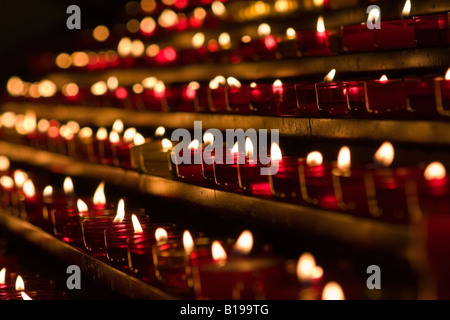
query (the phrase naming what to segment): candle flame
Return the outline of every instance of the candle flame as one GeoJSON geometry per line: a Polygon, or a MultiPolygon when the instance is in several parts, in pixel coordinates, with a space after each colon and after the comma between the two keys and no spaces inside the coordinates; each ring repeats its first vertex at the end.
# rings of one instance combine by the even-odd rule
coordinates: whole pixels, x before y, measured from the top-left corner
{"type": "Polygon", "coordinates": [[[44,133],[47,132],[50,126],[50,122],[46,119],[40,119],[37,124],[37,129],[40,133],[44,133]]]}
{"type": "Polygon", "coordinates": [[[109,141],[114,144],[118,143],[120,140],[120,138],[119,133],[118,133],[115,131],[111,131],[109,135],[109,141]]]}
{"type": "Polygon", "coordinates": [[[68,129],[69,127],[70,129],[74,134],[78,134],[80,130],[80,125],[75,121],[72,120],[68,121],[66,125],[67,125],[68,129]]]}
{"type": "Polygon", "coordinates": [[[0,155],[0,171],[6,172],[5,171],[9,170],[10,166],[10,162],[8,158],[6,156],[0,155]]]}
{"type": "Polygon", "coordinates": [[[199,141],[196,139],[195,139],[191,141],[188,146],[189,149],[198,149],[199,147],[199,141]]]}
{"type": "Polygon", "coordinates": [[[104,81],[98,81],[91,86],[91,93],[94,95],[98,96],[102,95],[106,93],[108,88],[106,82],[104,81]]]}
{"type": "Polygon", "coordinates": [[[135,137],[134,135],[133,141],[134,145],[139,146],[139,145],[143,145],[145,143],[145,139],[144,136],[139,133],[136,133],[135,137]]]}
{"type": "Polygon", "coordinates": [[[299,281],[306,281],[311,280],[313,272],[316,267],[316,262],[314,257],[311,253],[307,252],[304,252],[300,257],[297,263],[297,267],[296,271],[297,277],[299,281]]]}
{"type": "Polygon", "coordinates": [[[351,155],[350,150],[347,146],[343,146],[340,150],[338,156],[337,163],[337,167],[341,170],[345,171],[350,169],[351,165],[351,155]]]}
{"type": "Polygon", "coordinates": [[[158,243],[162,243],[167,241],[168,239],[168,235],[167,231],[163,228],[157,228],[155,231],[155,238],[157,242],[158,243]]]}
{"type": "Polygon", "coordinates": [[[369,11],[368,18],[367,20],[374,23],[380,19],[380,9],[378,8],[374,8],[369,11]]]}
{"type": "Polygon", "coordinates": [[[283,84],[281,80],[279,79],[278,79],[274,81],[273,86],[274,87],[282,87],[283,84]]]}
{"type": "Polygon", "coordinates": [[[446,80],[450,81],[450,68],[448,68],[445,75],[445,80],[446,80]]]}
{"type": "Polygon", "coordinates": [[[206,132],[203,136],[203,140],[205,144],[213,144],[214,140],[214,135],[210,132],[206,132]]]}
{"type": "Polygon", "coordinates": [[[160,98],[164,97],[165,96],[165,92],[166,88],[164,82],[162,80],[158,80],[155,85],[154,87],[154,91],[155,97],[160,98]]]}
{"type": "Polygon", "coordinates": [[[43,196],[46,197],[51,197],[53,194],[53,187],[50,185],[49,185],[45,187],[43,191],[43,196]]]}
{"type": "Polygon", "coordinates": [[[287,39],[292,40],[296,38],[296,32],[294,28],[288,28],[286,31],[286,35],[287,39]]]}
{"type": "Polygon", "coordinates": [[[153,134],[157,137],[161,137],[164,136],[165,132],[165,127],[161,126],[160,126],[155,130],[155,134],[153,134]]]}
{"type": "Polygon", "coordinates": [[[227,10],[224,4],[220,1],[216,0],[217,1],[213,1],[211,5],[212,12],[217,16],[222,16],[227,13],[226,12],[227,10]]]}
{"type": "Polygon", "coordinates": [[[36,193],[35,187],[31,179],[28,179],[24,182],[23,187],[23,191],[26,197],[30,198],[35,197],[36,193]]]}
{"type": "Polygon", "coordinates": [[[5,189],[12,189],[14,186],[14,181],[11,177],[7,176],[2,176],[0,179],[0,185],[5,189]]]}
{"type": "Polygon", "coordinates": [[[312,279],[318,279],[322,278],[324,271],[323,273],[323,268],[319,266],[316,266],[313,270],[311,274],[312,279]]]}
{"type": "Polygon", "coordinates": [[[173,145],[171,141],[169,139],[165,138],[161,140],[162,147],[164,152],[166,152],[172,149],[173,145]]]}
{"type": "Polygon", "coordinates": [[[141,225],[136,215],[134,214],[132,214],[132,222],[134,230],[134,233],[143,233],[143,230],[141,225]]]}
{"type": "Polygon", "coordinates": [[[234,250],[241,254],[246,255],[248,255],[251,251],[253,247],[253,238],[252,233],[248,230],[244,230],[238,238],[234,246],[234,250]]]}
{"type": "Polygon", "coordinates": [[[246,137],[245,144],[245,153],[246,157],[252,158],[254,155],[254,147],[252,142],[250,138],[248,137],[246,137]]]}
{"type": "Polygon", "coordinates": [[[231,153],[237,153],[239,150],[239,146],[237,141],[232,148],[231,151],[231,153]]]}
{"type": "Polygon", "coordinates": [[[271,150],[270,152],[271,156],[271,160],[274,161],[278,161],[282,160],[282,154],[281,150],[279,146],[276,142],[273,142],[271,146],[271,150]]]}
{"type": "Polygon", "coordinates": [[[5,284],[6,276],[6,268],[2,268],[0,272],[0,284],[5,284]]]}
{"type": "Polygon", "coordinates": [[[79,213],[87,213],[89,210],[87,205],[83,200],[79,199],[77,201],[77,208],[79,213]]]}
{"type": "Polygon", "coordinates": [[[374,155],[374,161],[383,166],[387,167],[391,165],[394,159],[394,154],[395,154],[393,145],[389,142],[384,142],[376,152],[374,155]]]}
{"type": "Polygon", "coordinates": [[[129,143],[133,142],[135,136],[137,132],[135,128],[133,127],[129,127],[131,128],[126,129],[123,136],[123,139],[125,143],[129,143]]]}
{"type": "Polygon", "coordinates": [[[258,26],[257,33],[259,37],[263,37],[267,36],[271,34],[271,28],[267,23],[263,23],[258,26]]]}
{"type": "Polygon", "coordinates": [[[322,293],[322,300],[345,300],[344,294],[342,289],[340,285],[338,283],[334,282],[328,282],[325,286],[322,293]]]}
{"type": "Polygon", "coordinates": [[[158,79],[152,76],[153,77],[148,77],[143,80],[142,83],[143,87],[147,89],[152,89],[155,85],[158,79]]]}
{"type": "Polygon", "coordinates": [[[424,177],[426,180],[443,179],[446,177],[446,170],[443,164],[439,162],[431,162],[426,168],[424,172],[424,177]]]}
{"type": "Polygon", "coordinates": [[[124,199],[120,199],[118,203],[116,215],[114,219],[113,220],[114,223],[118,223],[122,222],[125,216],[125,206],[124,199]]]}
{"type": "Polygon", "coordinates": [[[213,90],[217,89],[218,87],[222,85],[222,86],[226,84],[226,80],[223,76],[219,75],[220,76],[216,76],[215,78],[211,80],[209,84],[209,88],[213,90]]]}
{"type": "Polygon", "coordinates": [[[411,2],[410,0],[406,0],[406,1],[402,10],[402,16],[405,17],[409,15],[411,11],[411,2]]]}
{"type": "Polygon", "coordinates": [[[92,137],[93,133],[92,129],[88,127],[84,127],[79,131],[78,136],[82,139],[87,139],[92,137]]]}
{"type": "Polygon", "coordinates": [[[189,231],[187,230],[186,229],[183,233],[183,243],[184,249],[187,255],[189,255],[193,252],[194,248],[194,241],[189,231]]]}
{"type": "Polygon", "coordinates": [[[332,69],[324,78],[325,83],[326,82],[330,82],[333,81],[334,78],[336,73],[336,69],[332,69]]]}
{"type": "Polygon", "coordinates": [[[95,192],[93,197],[93,201],[94,205],[102,205],[106,204],[106,200],[104,191],[104,187],[105,183],[102,181],[98,186],[95,192]]]}
{"type": "Polygon", "coordinates": [[[388,81],[388,77],[386,75],[382,75],[379,80],[380,82],[384,82],[388,81]]]}
{"type": "Polygon", "coordinates": [[[321,153],[317,151],[313,151],[308,154],[306,160],[306,164],[309,166],[317,166],[322,164],[323,162],[323,157],[321,153]]]}
{"type": "Polygon", "coordinates": [[[122,133],[124,129],[124,125],[122,120],[120,119],[116,119],[118,120],[115,120],[112,126],[112,131],[117,133],[120,134],[122,133]]]}
{"type": "Polygon", "coordinates": [[[25,284],[23,279],[19,274],[16,279],[15,286],[15,290],[17,291],[21,291],[25,289],[25,284]]]}
{"type": "Polygon", "coordinates": [[[103,140],[102,141],[107,139],[108,137],[108,133],[106,128],[102,127],[100,127],[97,132],[96,134],[96,138],[99,140],[103,140]]]}
{"type": "Polygon", "coordinates": [[[224,32],[219,35],[218,42],[222,48],[228,49],[231,45],[231,39],[230,35],[226,32],[224,32]]]}
{"type": "Polygon", "coordinates": [[[21,295],[23,300],[32,300],[32,298],[24,292],[22,290],[21,295]]]}
{"type": "Polygon", "coordinates": [[[73,195],[74,191],[74,186],[71,178],[70,177],[66,177],[63,183],[64,194],[65,193],[67,195],[73,195]]]}
{"type": "Polygon", "coordinates": [[[227,84],[231,87],[240,88],[241,86],[241,84],[236,78],[232,77],[228,77],[227,80],[227,84]]]}
{"type": "Polygon", "coordinates": [[[22,188],[23,186],[23,185],[28,178],[28,175],[24,172],[21,170],[16,170],[14,173],[14,180],[15,184],[18,188],[22,188]]]}
{"type": "Polygon", "coordinates": [[[119,81],[118,81],[117,77],[113,76],[110,76],[107,80],[107,82],[106,83],[109,90],[113,91],[117,89],[119,85],[119,81]]]}
{"type": "Polygon", "coordinates": [[[212,252],[212,257],[214,261],[219,263],[223,263],[226,261],[227,257],[227,255],[223,247],[220,243],[219,241],[213,241],[211,248],[212,252]]]}
{"type": "Polygon", "coordinates": [[[197,49],[198,49],[203,46],[205,40],[205,36],[204,33],[200,32],[197,32],[192,38],[192,46],[197,49]]]}
{"type": "Polygon", "coordinates": [[[322,16],[319,16],[318,20],[317,21],[317,26],[316,28],[317,32],[321,33],[325,32],[326,29],[325,28],[324,20],[322,16]]]}

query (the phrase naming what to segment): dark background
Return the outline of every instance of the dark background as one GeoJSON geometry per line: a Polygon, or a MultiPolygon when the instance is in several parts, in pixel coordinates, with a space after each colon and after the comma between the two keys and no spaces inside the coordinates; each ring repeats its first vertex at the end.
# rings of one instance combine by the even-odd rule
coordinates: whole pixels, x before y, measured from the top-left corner
{"type": "Polygon", "coordinates": [[[12,75],[26,76],[31,72],[30,60],[37,59],[46,52],[69,52],[73,50],[82,48],[76,48],[77,41],[84,32],[89,32],[98,25],[103,24],[109,27],[120,21],[120,14],[123,14],[127,1],[112,0],[76,0],[72,1],[64,0],[13,0],[11,1],[0,1],[0,83],[3,87],[5,81],[12,75]],[[80,6],[81,12],[81,30],[69,30],[66,26],[66,20],[71,15],[66,13],[67,7],[72,4],[80,6]]]}

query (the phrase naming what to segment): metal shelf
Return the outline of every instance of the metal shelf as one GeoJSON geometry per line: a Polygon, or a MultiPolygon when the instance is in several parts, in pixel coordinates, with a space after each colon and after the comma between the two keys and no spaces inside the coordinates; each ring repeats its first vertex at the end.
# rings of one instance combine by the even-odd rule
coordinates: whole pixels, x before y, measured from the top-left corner
{"type": "Polygon", "coordinates": [[[45,151],[37,151],[29,147],[4,142],[0,142],[1,154],[9,157],[11,161],[21,162],[40,167],[55,173],[101,180],[114,185],[170,200],[174,200],[192,204],[235,217],[241,218],[286,229],[336,240],[353,245],[375,250],[393,253],[406,258],[410,253],[409,248],[419,235],[414,226],[407,226],[395,225],[335,212],[306,207],[270,200],[188,184],[171,178],[154,176],[103,165],[82,162],[62,155],[53,154],[45,151]]]}
{"type": "Polygon", "coordinates": [[[97,281],[107,286],[111,289],[131,299],[150,300],[176,300],[178,299],[154,287],[120,271],[68,244],[56,238],[39,228],[22,219],[0,211],[0,225],[16,235],[50,253],[68,264],[77,264],[83,272],[92,277],[97,281]]]}
{"type": "Polygon", "coordinates": [[[232,128],[241,128],[245,130],[252,128],[256,130],[263,129],[278,129],[281,135],[306,138],[345,139],[352,139],[387,140],[405,143],[423,143],[441,145],[450,144],[450,121],[404,120],[333,119],[315,118],[269,117],[246,115],[212,114],[202,113],[183,113],[179,112],[163,113],[144,111],[138,111],[109,108],[94,108],[82,106],[69,106],[57,105],[53,106],[34,103],[7,103],[2,105],[3,111],[12,111],[18,113],[23,113],[29,109],[34,110],[38,118],[56,119],[60,121],[76,120],[82,125],[101,126],[111,126],[116,119],[121,119],[127,126],[150,127],[164,126],[168,128],[193,128],[194,121],[201,120],[205,129],[215,128],[221,130],[232,128]]]}

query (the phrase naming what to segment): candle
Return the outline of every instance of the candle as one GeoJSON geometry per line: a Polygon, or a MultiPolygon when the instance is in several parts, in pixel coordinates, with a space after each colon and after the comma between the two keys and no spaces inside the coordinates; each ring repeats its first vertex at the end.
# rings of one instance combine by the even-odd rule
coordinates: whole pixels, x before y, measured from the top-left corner
{"type": "Polygon", "coordinates": [[[239,61],[243,60],[244,61],[254,61],[256,56],[255,47],[252,40],[251,36],[247,35],[245,35],[241,37],[239,44],[234,57],[235,60],[239,61]]]}
{"type": "Polygon", "coordinates": [[[367,112],[371,114],[371,117],[378,116],[376,117],[393,118],[401,117],[403,119],[412,115],[412,110],[407,109],[406,101],[407,93],[405,83],[402,79],[390,80],[384,75],[378,80],[367,81],[364,83],[367,112]]]}
{"type": "Polygon", "coordinates": [[[285,116],[293,116],[301,114],[296,98],[294,84],[290,83],[284,83],[278,79],[271,84],[259,84],[253,83],[250,85],[251,101],[254,111],[261,115],[276,116],[280,115],[285,116]]]}
{"type": "Polygon", "coordinates": [[[192,81],[185,85],[172,85],[166,89],[167,102],[171,110],[178,112],[195,112],[195,103],[196,91],[200,85],[197,81],[192,81]]]}
{"type": "Polygon", "coordinates": [[[423,46],[444,45],[450,43],[449,22],[449,13],[441,13],[439,14],[424,15],[418,16],[413,18],[414,22],[415,38],[418,46],[423,46]]]}
{"type": "Polygon", "coordinates": [[[427,165],[424,171],[423,178],[419,184],[420,187],[419,194],[422,209],[425,214],[444,213],[449,212],[448,193],[449,192],[446,174],[446,170],[444,166],[441,162],[435,161],[427,165]]]}
{"type": "Polygon", "coordinates": [[[166,88],[164,82],[153,77],[150,77],[143,80],[144,91],[143,94],[143,101],[145,109],[153,111],[164,112],[169,110],[167,103],[166,94],[166,88]]]}
{"type": "Polygon", "coordinates": [[[209,86],[209,101],[210,111],[214,113],[225,113],[229,110],[228,103],[228,98],[226,86],[226,79],[222,76],[218,76],[210,81],[209,86]]]}
{"type": "Polygon", "coordinates": [[[253,107],[251,104],[251,97],[250,88],[249,84],[243,84],[237,79],[233,77],[227,77],[227,86],[228,108],[229,112],[233,113],[242,114],[249,114],[253,112],[253,107]]]}
{"type": "Polygon", "coordinates": [[[285,59],[290,58],[295,58],[301,56],[301,53],[298,48],[297,43],[297,34],[294,28],[287,28],[286,31],[285,35],[283,36],[279,39],[277,44],[279,53],[281,57],[285,59]]]}
{"type": "Polygon", "coordinates": [[[38,226],[41,226],[43,222],[42,209],[42,199],[38,198],[34,184],[31,179],[27,179],[23,185],[23,190],[24,196],[23,200],[24,206],[24,211],[21,216],[25,219],[38,226]]]}
{"type": "Polygon", "coordinates": [[[333,281],[331,281],[326,284],[323,289],[322,294],[322,300],[345,300],[345,296],[343,291],[341,287],[337,282],[333,281]]]}
{"type": "Polygon", "coordinates": [[[130,149],[131,164],[134,170],[146,173],[159,174],[163,175],[171,173],[173,168],[173,173],[176,177],[175,166],[171,161],[170,152],[173,146],[171,141],[166,138],[161,139],[162,135],[157,135],[158,128],[155,132],[155,138],[148,143],[140,145],[135,145],[130,149]]]}
{"type": "Polygon", "coordinates": [[[271,27],[267,23],[263,23],[259,25],[257,30],[258,38],[252,40],[253,46],[254,44],[256,57],[260,60],[273,60],[278,58],[277,41],[275,37],[271,33],[271,27]]]}
{"type": "Polygon", "coordinates": [[[233,191],[238,191],[241,189],[239,180],[239,176],[237,162],[242,160],[238,159],[244,159],[245,155],[244,152],[238,152],[238,143],[237,141],[231,149],[229,146],[224,146],[222,154],[222,158],[215,154],[215,160],[213,163],[214,178],[216,185],[221,187],[221,188],[233,191]]]}
{"type": "Polygon", "coordinates": [[[335,197],[333,187],[331,175],[331,169],[328,164],[323,164],[323,157],[321,153],[317,151],[314,151],[309,153],[305,159],[300,159],[299,171],[299,175],[302,198],[306,202],[315,206],[318,206],[322,208],[336,210],[337,208],[337,201],[335,197]]]}
{"type": "Polygon", "coordinates": [[[207,47],[205,44],[205,36],[203,32],[198,32],[193,35],[191,42],[191,46],[187,48],[180,49],[180,53],[177,62],[181,65],[200,63],[205,62],[207,53],[207,47]]]}
{"type": "Polygon", "coordinates": [[[320,115],[318,107],[316,89],[314,83],[305,83],[301,82],[299,83],[295,83],[294,87],[295,89],[296,99],[298,106],[298,113],[300,116],[311,117],[319,117],[320,115]]]}
{"type": "Polygon", "coordinates": [[[80,158],[86,161],[91,162],[95,162],[96,160],[94,151],[93,136],[93,131],[92,129],[88,127],[84,127],[79,131],[78,136],[80,143],[80,148],[81,150],[80,154],[80,158]]]}
{"type": "Polygon", "coordinates": [[[297,31],[297,41],[299,50],[301,51],[303,55],[310,56],[331,55],[336,53],[335,45],[337,33],[333,30],[326,30],[323,17],[321,15],[317,21],[316,31],[312,31],[306,30],[297,31]]]}
{"type": "MultiPolygon", "coordinates": [[[[203,145],[200,145],[198,140],[194,139],[189,143],[188,148],[189,155],[186,160],[183,154],[184,150],[180,150],[179,154],[172,152],[170,153],[172,154],[174,163],[169,164],[175,166],[175,170],[177,177],[186,181],[197,183],[204,183],[202,164],[203,145]]],[[[172,156],[168,161],[172,162],[172,156]]]]}

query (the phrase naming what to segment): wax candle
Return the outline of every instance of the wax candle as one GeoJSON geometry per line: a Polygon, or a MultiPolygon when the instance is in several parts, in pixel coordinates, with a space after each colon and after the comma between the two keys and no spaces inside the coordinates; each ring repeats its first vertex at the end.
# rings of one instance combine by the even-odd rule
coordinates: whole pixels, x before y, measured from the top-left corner
{"type": "Polygon", "coordinates": [[[407,98],[406,102],[407,106],[413,113],[414,118],[419,117],[425,119],[436,119],[440,117],[440,115],[437,108],[436,101],[438,99],[436,95],[436,88],[438,92],[440,92],[439,87],[435,85],[436,79],[427,77],[426,78],[412,77],[408,77],[404,79],[407,92],[407,98]]]}
{"type": "Polygon", "coordinates": [[[256,57],[255,47],[252,40],[251,36],[247,35],[243,35],[245,36],[242,36],[239,42],[238,47],[235,54],[233,55],[235,60],[238,61],[254,61],[256,57]]]}
{"type": "Polygon", "coordinates": [[[407,92],[405,83],[402,79],[390,80],[384,75],[378,80],[367,81],[364,83],[367,112],[371,114],[371,117],[395,118],[399,117],[403,118],[412,116],[412,110],[408,109],[406,102],[407,92]]]}
{"type": "Polygon", "coordinates": [[[231,148],[225,145],[222,154],[222,159],[215,153],[215,160],[213,163],[214,178],[216,185],[221,187],[221,188],[233,191],[239,191],[241,187],[240,186],[238,169],[237,162],[240,161],[244,161],[245,157],[245,151],[238,151],[238,142],[231,148]]]}
{"type": "Polygon", "coordinates": [[[186,48],[181,48],[177,63],[181,65],[200,63],[205,62],[207,54],[207,47],[205,44],[205,36],[203,32],[198,32],[193,35],[191,42],[191,46],[186,48]]]}
{"type": "Polygon", "coordinates": [[[90,87],[90,91],[91,95],[90,96],[89,103],[97,107],[106,107],[110,106],[110,98],[108,94],[107,96],[108,87],[106,82],[102,80],[96,82],[90,87]]]}
{"type": "Polygon", "coordinates": [[[326,30],[324,22],[323,17],[320,16],[317,21],[316,31],[304,30],[297,31],[297,41],[299,50],[303,53],[301,55],[312,56],[331,55],[336,53],[336,43],[337,32],[333,30],[326,30]]]}
{"type": "Polygon", "coordinates": [[[422,46],[443,45],[450,43],[449,20],[449,13],[441,13],[439,14],[424,15],[418,16],[413,18],[414,22],[415,35],[415,39],[418,46],[422,46]]]}
{"type": "Polygon", "coordinates": [[[91,162],[95,162],[96,160],[95,154],[94,151],[94,146],[93,131],[92,129],[88,127],[84,127],[79,131],[78,136],[80,143],[80,158],[87,161],[91,162]]]}
{"type": "Polygon", "coordinates": [[[445,167],[441,162],[435,161],[427,165],[424,171],[423,179],[419,180],[419,195],[421,207],[425,214],[444,213],[448,213],[450,207],[448,201],[449,200],[448,193],[449,193],[445,167]]]}
{"type": "Polygon", "coordinates": [[[294,85],[297,104],[299,109],[298,113],[300,116],[311,117],[319,117],[320,115],[317,102],[317,97],[315,85],[314,83],[299,82],[294,85]]]}
{"type": "Polygon", "coordinates": [[[295,58],[301,56],[301,53],[298,48],[297,43],[297,34],[294,28],[287,28],[286,31],[285,35],[284,35],[278,39],[278,41],[277,45],[280,56],[285,59],[288,58],[295,58]]]}
{"type": "Polygon", "coordinates": [[[181,112],[195,112],[195,104],[194,102],[196,94],[196,90],[199,88],[200,84],[196,81],[192,81],[186,85],[172,85],[166,89],[167,102],[171,110],[181,112]]]}
{"type": "Polygon", "coordinates": [[[257,30],[258,38],[252,40],[253,46],[254,44],[256,57],[260,60],[273,60],[278,58],[278,53],[277,46],[278,46],[276,37],[271,34],[271,27],[267,23],[263,23],[259,25],[257,30]]]}
{"type": "Polygon", "coordinates": [[[175,166],[175,170],[177,177],[186,181],[197,183],[203,183],[204,181],[202,169],[202,161],[203,147],[196,138],[188,145],[188,155],[184,155],[185,150],[180,150],[178,154],[171,152],[172,157],[168,160],[170,161],[172,166],[175,166]]]}
{"type": "Polygon", "coordinates": [[[43,222],[42,209],[42,199],[37,195],[34,183],[31,179],[27,179],[23,185],[23,191],[24,195],[23,199],[24,207],[24,211],[21,216],[32,223],[38,226],[41,226],[43,222]]]}
{"type": "Polygon", "coordinates": [[[240,81],[233,77],[227,77],[227,89],[228,107],[228,111],[232,113],[243,114],[249,114],[253,112],[253,107],[251,104],[251,100],[250,85],[245,83],[243,85],[240,81]]]}
{"type": "Polygon", "coordinates": [[[229,107],[228,106],[228,97],[226,85],[226,79],[222,76],[218,76],[210,81],[208,95],[209,93],[209,103],[210,111],[214,113],[224,113],[228,112],[229,107]]]}
{"type": "Polygon", "coordinates": [[[145,78],[143,82],[144,87],[143,98],[144,107],[148,110],[152,111],[165,112],[169,110],[166,97],[166,87],[163,81],[157,79],[153,77],[145,78]]]}
{"type": "Polygon", "coordinates": [[[294,84],[290,83],[284,83],[277,79],[271,84],[258,84],[254,83],[250,84],[251,102],[254,111],[260,115],[277,116],[277,115],[290,116],[300,115],[300,110],[296,98],[294,84]]]}
{"type": "Polygon", "coordinates": [[[307,157],[300,160],[299,169],[299,175],[302,198],[306,203],[326,209],[337,209],[337,201],[334,194],[331,175],[331,169],[329,164],[323,164],[323,157],[321,153],[317,151],[313,151],[308,154],[307,157]]]}
{"type": "Polygon", "coordinates": [[[272,143],[270,153],[270,157],[271,161],[268,166],[277,167],[277,173],[268,176],[271,194],[276,199],[289,202],[298,203],[304,203],[302,200],[299,179],[299,158],[296,156],[283,156],[280,148],[277,143],[272,143]]]}

